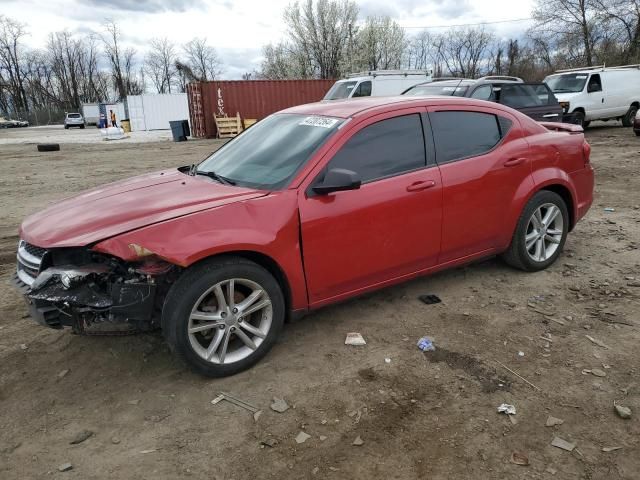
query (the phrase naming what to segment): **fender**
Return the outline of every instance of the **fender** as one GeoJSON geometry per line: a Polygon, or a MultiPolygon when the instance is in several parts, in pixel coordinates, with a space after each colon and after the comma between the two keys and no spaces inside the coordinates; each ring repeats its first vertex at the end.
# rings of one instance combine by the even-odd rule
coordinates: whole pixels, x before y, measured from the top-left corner
{"type": "Polygon", "coordinates": [[[186,268],[201,260],[216,255],[239,251],[254,252],[268,257],[277,264],[285,277],[291,292],[291,309],[307,308],[307,290],[302,264],[297,197],[295,190],[285,190],[261,197],[185,216],[148,226],[110,238],[94,245],[94,251],[112,255],[127,261],[138,261],[142,256],[154,254],[170,263],[186,268]]]}

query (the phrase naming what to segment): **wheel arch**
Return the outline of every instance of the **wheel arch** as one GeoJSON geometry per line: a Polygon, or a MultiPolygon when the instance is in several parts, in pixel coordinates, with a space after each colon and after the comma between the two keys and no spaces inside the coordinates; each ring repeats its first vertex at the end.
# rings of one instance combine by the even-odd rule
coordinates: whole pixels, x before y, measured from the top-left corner
{"type": "Polygon", "coordinates": [[[557,194],[562,198],[566,205],[569,213],[569,231],[572,231],[575,225],[575,219],[576,215],[575,208],[575,202],[572,194],[570,190],[565,186],[561,184],[550,184],[542,187],[537,191],[543,191],[545,190],[553,192],[557,194]]]}
{"type": "Polygon", "coordinates": [[[202,258],[187,267],[188,268],[206,261],[210,261],[218,258],[231,257],[239,257],[254,262],[267,270],[275,279],[281,288],[285,301],[285,309],[288,319],[291,314],[293,301],[290,282],[284,270],[275,259],[265,253],[252,250],[232,250],[228,251],[220,252],[202,258]]]}

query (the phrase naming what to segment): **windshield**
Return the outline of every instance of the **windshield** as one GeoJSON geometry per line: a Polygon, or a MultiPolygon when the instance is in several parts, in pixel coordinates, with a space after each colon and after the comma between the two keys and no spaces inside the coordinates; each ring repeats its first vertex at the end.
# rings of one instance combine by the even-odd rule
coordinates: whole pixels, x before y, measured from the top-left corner
{"type": "Polygon", "coordinates": [[[275,114],[259,122],[223,146],[197,167],[197,172],[213,172],[231,183],[241,186],[270,190],[283,188],[297,171],[340,125],[344,120],[333,117],[286,114],[275,114]]]}
{"type": "Polygon", "coordinates": [[[464,97],[465,94],[469,87],[466,85],[439,85],[436,83],[425,85],[419,85],[412,88],[405,92],[403,95],[410,96],[428,96],[432,95],[447,96],[455,96],[464,97]]]}
{"type": "Polygon", "coordinates": [[[330,100],[343,99],[348,98],[356,85],[357,81],[348,81],[346,82],[336,82],[325,96],[323,100],[330,100]]]}
{"type": "Polygon", "coordinates": [[[584,88],[589,75],[586,74],[578,74],[568,74],[549,76],[544,80],[554,93],[572,93],[581,92],[584,88]]]}

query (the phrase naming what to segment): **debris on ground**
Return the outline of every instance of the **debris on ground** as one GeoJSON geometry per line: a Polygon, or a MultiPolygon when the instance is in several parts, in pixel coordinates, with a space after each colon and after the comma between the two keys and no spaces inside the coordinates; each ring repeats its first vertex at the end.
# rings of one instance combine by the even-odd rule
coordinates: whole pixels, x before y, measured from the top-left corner
{"type": "Polygon", "coordinates": [[[128,404],[133,405],[138,405],[140,401],[139,399],[134,399],[136,400],[131,400],[127,402],[128,404]]]}
{"type": "Polygon", "coordinates": [[[591,370],[591,374],[598,377],[606,377],[606,372],[603,371],[603,370],[596,368],[591,370]]]}
{"type": "Polygon", "coordinates": [[[69,369],[64,369],[66,370],[63,370],[57,374],[57,377],[61,379],[65,377],[69,372],[69,369]]]}
{"type": "Polygon", "coordinates": [[[630,408],[625,406],[619,405],[615,403],[614,402],[614,407],[616,412],[620,418],[625,419],[630,419],[632,415],[632,412],[630,408]]]}
{"type": "Polygon", "coordinates": [[[519,351],[518,354],[518,356],[523,357],[525,356],[525,353],[523,351],[519,351]]]}
{"type": "Polygon", "coordinates": [[[420,338],[417,344],[418,348],[424,352],[433,351],[437,350],[434,344],[432,339],[428,337],[423,337],[421,338],[420,338]]]}
{"type": "Polygon", "coordinates": [[[283,413],[290,408],[289,407],[289,406],[285,400],[281,398],[275,397],[274,397],[272,402],[270,406],[271,409],[279,413],[283,413]]]}
{"type": "Polygon", "coordinates": [[[320,441],[325,441],[327,438],[328,437],[324,435],[320,435],[319,438],[320,441]]]}
{"type": "Polygon", "coordinates": [[[211,404],[215,405],[216,404],[224,400],[225,400],[235,405],[245,409],[255,414],[259,409],[256,407],[240,399],[235,397],[228,393],[224,392],[220,392],[218,396],[211,401],[211,404]]]}
{"type": "Polygon", "coordinates": [[[552,446],[565,450],[570,452],[574,450],[577,444],[569,442],[559,437],[554,437],[551,443],[552,446]]]}
{"type": "Polygon", "coordinates": [[[121,441],[119,437],[114,436],[111,438],[111,442],[116,445],[120,443],[121,441]]]}
{"type": "Polygon", "coordinates": [[[504,413],[508,415],[516,415],[516,407],[513,405],[502,403],[497,409],[498,413],[504,413]]]}
{"type": "Polygon", "coordinates": [[[312,436],[303,431],[300,431],[298,435],[296,436],[295,440],[297,444],[301,444],[305,442],[312,436]]]}
{"type": "Polygon", "coordinates": [[[263,410],[259,410],[253,414],[254,422],[258,422],[259,419],[263,412],[261,411],[263,410]]]}
{"type": "Polygon", "coordinates": [[[138,453],[145,454],[153,453],[157,451],[157,449],[146,449],[148,450],[143,450],[138,453]]]}
{"type": "Polygon", "coordinates": [[[272,437],[270,437],[261,441],[260,444],[262,447],[266,446],[272,448],[273,448],[278,444],[278,440],[272,437]]]}
{"type": "Polygon", "coordinates": [[[586,338],[596,345],[606,349],[610,349],[610,347],[605,344],[601,341],[595,338],[588,335],[585,335],[586,338]]]}
{"type": "Polygon", "coordinates": [[[352,444],[354,446],[360,446],[364,445],[364,442],[360,435],[358,435],[354,440],[352,444]]]}
{"type": "Polygon", "coordinates": [[[548,417],[545,424],[546,427],[551,427],[563,424],[565,420],[551,416],[548,416],[548,417]]]}
{"type": "Polygon", "coordinates": [[[63,472],[65,472],[73,469],[73,465],[70,463],[64,463],[58,467],[58,471],[63,472]]]}
{"type": "Polygon", "coordinates": [[[615,208],[610,207],[606,207],[605,209],[604,207],[604,211],[609,213],[614,212],[615,212],[615,208]]]}
{"type": "Polygon", "coordinates": [[[419,300],[428,305],[433,304],[441,303],[441,299],[436,295],[430,294],[426,294],[428,295],[420,295],[418,298],[419,300]]]}
{"type": "Polygon", "coordinates": [[[79,444],[83,442],[95,434],[93,432],[89,430],[82,430],[76,434],[70,442],[71,445],[74,445],[79,444]]]}
{"type": "Polygon", "coordinates": [[[349,345],[358,346],[366,345],[366,341],[365,340],[361,334],[357,332],[350,332],[352,333],[347,333],[345,341],[345,345],[349,345]]]}
{"type": "Polygon", "coordinates": [[[314,467],[311,473],[313,474],[311,475],[317,475],[315,474],[319,473],[319,467],[314,467]]]}
{"type": "Polygon", "coordinates": [[[522,380],[536,390],[541,391],[541,389],[537,386],[531,382],[515,371],[511,369],[502,363],[496,360],[494,360],[496,363],[508,371],[522,380]]]}
{"type": "Polygon", "coordinates": [[[386,358],[384,359],[385,363],[390,364],[391,362],[391,358],[386,358]]]}
{"type": "Polygon", "coordinates": [[[602,450],[603,452],[607,453],[622,449],[624,447],[620,446],[616,446],[612,447],[603,447],[602,450]]]}
{"type": "Polygon", "coordinates": [[[511,460],[510,458],[511,463],[513,463],[517,465],[525,466],[529,465],[529,460],[527,454],[523,452],[519,451],[514,451],[511,456],[511,460]]]}
{"type": "Polygon", "coordinates": [[[28,345],[26,344],[21,344],[20,346],[21,350],[25,351],[26,350],[28,349],[28,345]]]}

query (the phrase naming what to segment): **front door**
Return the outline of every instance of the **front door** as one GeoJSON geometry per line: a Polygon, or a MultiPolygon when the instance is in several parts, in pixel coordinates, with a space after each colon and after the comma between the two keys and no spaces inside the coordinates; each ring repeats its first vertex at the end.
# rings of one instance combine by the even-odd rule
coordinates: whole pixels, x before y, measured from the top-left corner
{"type": "Polygon", "coordinates": [[[403,277],[435,265],[439,254],[442,216],[442,197],[440,173],[432,158],[426,159],[424,135],[420,110],[415,108],[402,112],[394,112],[369,119],[353,127],[338,143],[327,163],[320,165],[307,187],[321,181],[327,169],[340,168],[357,172],[363,183],[359,189],[322,195],[313,194],[310,188],[300,188],[299,205],[302,234],[302,249],[310,306],[314,306],[403,277]]]}

